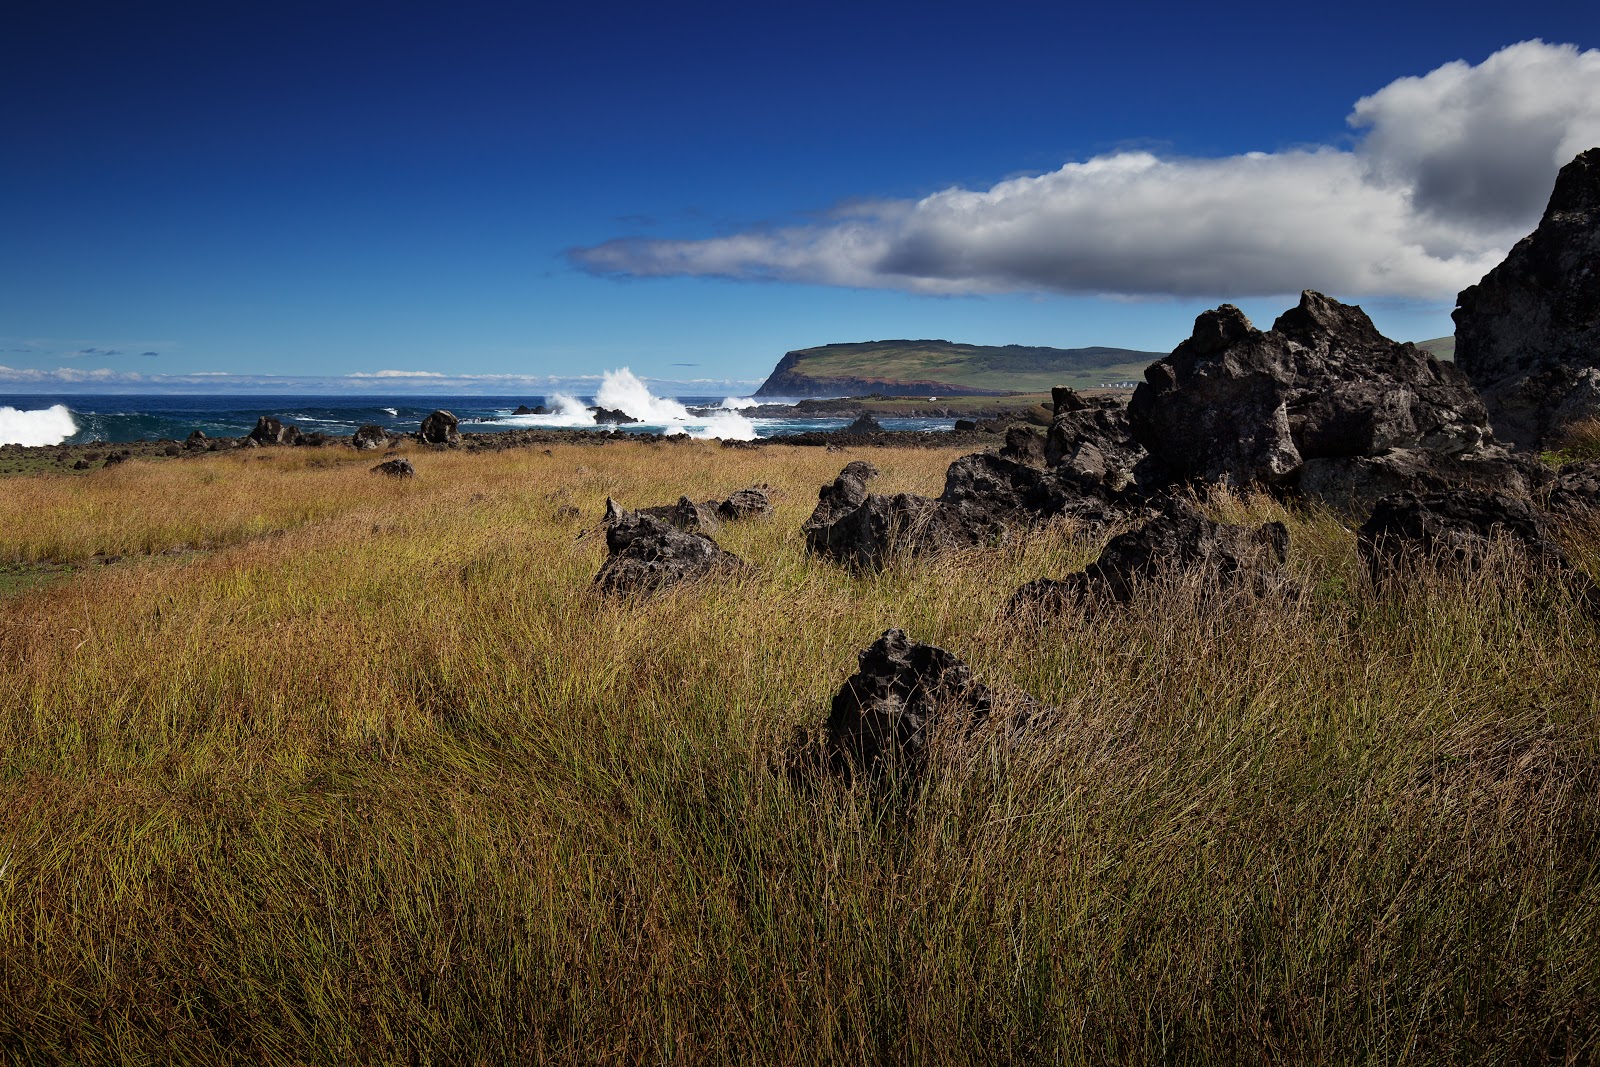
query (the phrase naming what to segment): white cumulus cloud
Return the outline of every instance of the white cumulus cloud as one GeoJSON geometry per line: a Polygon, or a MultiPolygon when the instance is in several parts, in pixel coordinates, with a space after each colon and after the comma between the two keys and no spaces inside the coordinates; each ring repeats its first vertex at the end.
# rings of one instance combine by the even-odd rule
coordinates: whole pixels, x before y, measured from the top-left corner
{"type": "Polygon", "coordinates": [[[986,190],[946,189],[919,200],[872,203],[826,221],[696,240],[619,239],[571,253],[575,263],[594,273],[627,276],[695,275],[958,294],[1023,291],[1130,296],[1246,297],[1314,288],[1349,296],[1443,299],[1479,279],[1536,223],[1559,167],[1583,149],[1600,145],[1600,51],[1529,41],[1506,47],[1476,66],[1454,61],[1420,77],[1402,78],[1357,101],[1348,120],[1360,135],[1352,150],[1325,146],[1199,160],[1125,151],[1067,164],[1047,174],[1006,180],[986,190]]]}

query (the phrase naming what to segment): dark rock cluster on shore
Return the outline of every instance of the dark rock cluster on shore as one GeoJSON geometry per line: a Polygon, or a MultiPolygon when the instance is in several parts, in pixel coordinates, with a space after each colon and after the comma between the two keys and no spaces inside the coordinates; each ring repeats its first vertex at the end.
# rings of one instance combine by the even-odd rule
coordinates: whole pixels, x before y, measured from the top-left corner
{"type": "Polygon", "coordinates": [[[1131,433],[1173,479],[1299,489],[1306,480],[1317,490],[1349,498],[1360,494],[1369,459],[1407,454],[1415,457],[1504,460],[1504,451],[1493,448],[1487,412],[1463,373],[1409,344],[1397,344],[1380,335],[1363,311],[1307,290],[1297,307],[1281,315],[1268,332],[1257,331],[1238,309],[1228,304],[1200,315],[1191,338],[1147,370],[1128,407],[1131,433]]]}
{"type": "MultiPolygon", "coordinates": [[[[1127,407],[1057,389],[1051,426],[1042,441],[1025,431],[1011,433],[999,455],[966,456],[952,464],[937,499],[870,494],[871,467],[853,463],[821,491],[805,532],[810,551],[860,568],[877,568],[893,557],[991,538],[1008,526],[1067,514],[1089,525],[1130,522],[1081,573],[1027,582],[1007,604],[1010,615],[1094,610],[1185,579],[1204,597],[1282,591],[1289,533],[1279,522],[1254,528],[1216,523],[1199,512],[1187,495],[1206,485],[1254,487],[1363,516],[1357,544],[1375,585],[1404,581],[1420,567],[1475,571],[1499,559],[1551,575],[1593,612],[1600,612],[1600,588],[1570,560],[1550,533],[1556,521],[1600,513],[1600,462],[1572,464],[1557,472],[1495,440],[1530,448],[1551,444],[1566,425],[1600,412],[1600,148],[1564,167],[1539,230],[1517,246],[1504,264],[1459,297],[1457,367],[1381,336],[1362,311],[1309,290],[1264,333],[1229,304],[1199,316],[1191,338],[1149,368],[1127,407]]],[[[835,697],[824,731],[821,767],[847,777],[898,765],[915,775],[926,766],[929,738],[941,721],[970,725],[988,717],[991,699],[956,656],[891,630],[860,654],[860,668],[835,697]]]]}

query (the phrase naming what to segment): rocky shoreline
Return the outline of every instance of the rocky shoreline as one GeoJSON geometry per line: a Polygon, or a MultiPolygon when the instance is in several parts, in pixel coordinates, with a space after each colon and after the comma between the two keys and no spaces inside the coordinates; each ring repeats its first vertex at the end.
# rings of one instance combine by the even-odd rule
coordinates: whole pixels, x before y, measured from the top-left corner
{"type": "MultiPolygon", "coordinates": [[[[432,413],[414,433],[403,433],[368,425],[347,436],[305,431],[264,415],[249,435],[210,438],[197,431],[184,440],[162,439],[120,442],[90,442],[49,445],[0,444],[0,475],[54,471],[86,471],[116,465],[127,460],[193,459],[221,452],[264,447],[386,449],[407,445],[496,452],[510,449],[570,444],[595,446],[626,441],[641,443],[690,443],[688,435],[628,431],[617,428],[536,428],[491,432],[460,432],[450,411],[432,413]]],[[[758,448],[781,444],[805,447],[978,448],[999,445],[1010,427],[1021,422],[1043,429],[1051,420],[1048,406],[945,403],[870,396],[866,397],[804,400],[792,405],[767,404],[744,410],[745,415],[769,419],[853,418],[857,421],[839,430],[814,430],[750,440],[722,440],[726,448],[758,448]],[[955,418],[954,430],[885,430],[876,418],[955,418]],[[907,410],[907,404],[927,405],[927,410],[907,410]]],[[[638,421],[625,418],[607,420],[620,425],[638,421]]],[[[698,415],[717,409],[693,409],[698,415]]]]}
{"type": "MultiPolygon", "coordinates": [[[[0,475],[49,472],[85,472],[115,466],[130,459],[191,461],[251,448],[304,448],[363,451],[350,437],[303,435],[293,443],[267,445],[245,444],[250,438],[209,438],[203,448],[188,448],[182,440],[156,440],[112,443],[98,442],[32,446],[16,444],[0,445],[0,475]]],[[[489,433],[462,433],[451,442],[426,442],[417,434],[395,435],[382,446],[385,453],[407,448],[460,450],[470,452],[497,452],[514,449],[568,445],[602,446],[626,442],[649,444],[705,444],[684,434],[669,435],[595,429],[532,429],[489,433]]],[[[721,441],[723,448],[763,448],[776,445],[842,448],[872,447],[905,448],[986,447],[1003,442],[1004,426],[989,425],[953,431],[817,431],[746,441],[721,441]]]]}

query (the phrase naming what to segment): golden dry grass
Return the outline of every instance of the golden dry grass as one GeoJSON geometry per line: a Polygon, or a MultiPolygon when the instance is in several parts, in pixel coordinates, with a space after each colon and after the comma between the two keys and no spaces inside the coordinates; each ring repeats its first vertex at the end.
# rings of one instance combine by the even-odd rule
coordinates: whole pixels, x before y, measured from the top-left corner
{"type": "Polygon", "coordinates": [[[1564,428],[1556,445],[1556,454],[1559,458],[1567,460],[1589,460],[1600,459],[1600,418],[1586,418],[1570,424],[1564,428]]]}
{"type": "MultiPolygon", "coordinates": [[[[1156,592],[1110,618],[1005,625],[995,612],[1019,583],[1081,567],[1099,548],[1053,525],[1006,543],[858,577],[805,556],[799,526],[821,485],[852,457],[882,468],[881,490],[936,491],[953,453],[623,444],[494,454],[415,452],[416,481],[374,478],[367,457],[286,449],[8,482],[0,499],[0,562],[127,557],[0,600],[0,1050],[16,1062],[1298,1062],[1591,1062],[1600,1056],[1600,758],[1594,624],[1566,594],[1534,582],[1426,576],[1404,590],[1371,591],[1344,524],[1253,497],[1212,499],[1219,518],[1288,521],[1297,595],[1202,608],[1182,587],[1156,592]],[[796,727],[816,725],[861,648],[891,625],[957,652],[987,681],[1061,706],[1059,724],[1021,749],[955,742],[903,805],[840,786],[797,792],[780,772],[796,727]],[[600,598],[589,587],[604,550],[595,525],[607,494],[631,506],[719,495],[761,481],[782,491],[775,518],[722,527],[718,542],[756,565],[752,575],[631,601],[600,598]]],[[[1578,558],[1596,559],[1594,530],[1572,530],[1578,558]]]]}

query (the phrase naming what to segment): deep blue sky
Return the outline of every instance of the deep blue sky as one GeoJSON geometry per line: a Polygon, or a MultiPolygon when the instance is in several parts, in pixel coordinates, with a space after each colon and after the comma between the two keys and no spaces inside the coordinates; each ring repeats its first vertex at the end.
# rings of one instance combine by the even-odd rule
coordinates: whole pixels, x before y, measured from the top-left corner
{"type": "MultiPolygon", "coordinates": [[[[1077,5],[695,4],[127,4],[12,1],[0,24],[0,365],[15,369],[102,368],[123,372],[330,375],[387,370],[571,376],[623,365],[659,378],[760,379],[787,348],[900,335],[978,342],[1171,348],[1210,299],[1125,300],[1038,294],[932,297],[887,290],[698,277],[616,279],[579,270],[567,252],[619,238],[704,238],[812,219],[845,201],[917,198],[956,185],[977,189],[1128,147],[1195,158],[1353,142],[1346,118],[1358,97],[1451,60],[1475,62],[1520,39],[1600,46],[1600,17],[1589,4],[1395,5],[1077,5]]],[[[1363,301],[1384,329],[1411,340],[1449,332],[1449,301],[1363,301]]],[[[1282,298],[1239,299],[1258,322],[1283,309],[1282,298]]]]}

